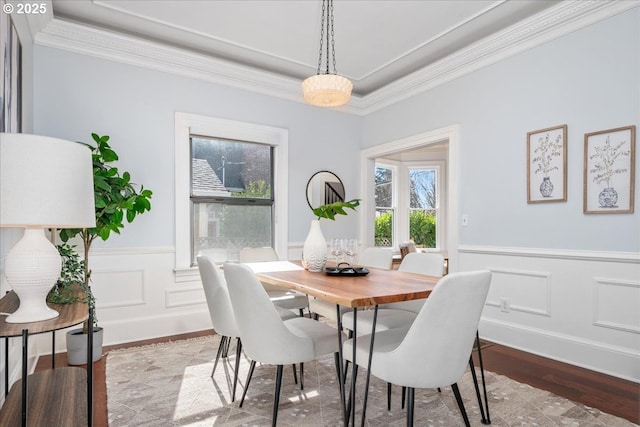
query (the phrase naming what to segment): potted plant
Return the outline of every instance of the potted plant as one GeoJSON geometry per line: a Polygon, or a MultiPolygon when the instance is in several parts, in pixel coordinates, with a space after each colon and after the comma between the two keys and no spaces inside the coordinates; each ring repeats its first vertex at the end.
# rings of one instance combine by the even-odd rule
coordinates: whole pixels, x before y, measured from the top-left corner
{"type": "MultiPolygon", "coordinates": [[[[92,137],[97,146],[87,145],[92,149],[96,227],[87,229],[62,229],[59,234],[63,243],[77,236],[82,240],[84,252],[84,269],[83,286],[87,293],[87,301],[91,309],[95,309],[95,300],[91,291],[90,282],[91,271],[89,267],[89,253],[91,245],[95,239],[100,238],[104,241],[108,240],[112,232],[119,234],[124,225],[124,218],[129,224],[139,215],[151,209],[150,199],[152,195],[152,191],[141,186],[137,191],[131,180],[129,171],[120,173],[116,167],[111,164],[120,158],[108,143],[109,135],[102,136],[92,133],[92,137]]],[[[82,329],[67,332],[67,341],[68,359],[70,364],[83,364],[86,360],[86,338],[82,335],[87,333],[88,327],[86,321],[82,329]]],[[[101,342],[103,329],[96,326],[94,330],[97,338],[94,342],[94,361],[99,359],[102,353],[101,342]]],[[[94,320],[97,326],[97,319],[94,312],[94,320]]]]}
{"type": "Polygon", "coordinates": [[[302,254],[302,263],[304,267],[310,271],[320,271],[323,269],[327,259],[327,244],[321,230],[319,220],[323,218],[335,220],[336,215],[348,215],[346,209],[350,209],[355,210],[360,203],[360,199],[354,199],[350,201],[340,201],[320,206],[312,209],[313,214],[318,217],[316,220],[312,220],[310,230],[304,243],[302,254]]]}

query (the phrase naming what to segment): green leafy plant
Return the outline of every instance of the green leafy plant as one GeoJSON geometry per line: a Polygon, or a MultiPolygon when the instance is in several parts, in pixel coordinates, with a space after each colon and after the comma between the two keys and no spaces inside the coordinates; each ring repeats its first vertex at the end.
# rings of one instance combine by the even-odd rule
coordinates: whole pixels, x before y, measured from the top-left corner
{"type": "Polygon", "coordinates": [[[58,304],[68,304],[78,301],[75,291],[78,286],[82,290],[84,283],[84,273],[85,275],[84,261],[80,259],[79,253],[75,250],[76,246],[68,243],[64,243],[56,246],[62,260],[60,277],[59,278],[47,297],[47,302],[58,304]]]}
{"type": "Polygon", "coordinates": [[[111,165],[119,159],[117,154],[108,143],[109,139],[107,135],[102,136],[92,133],[92,137],[97,146],[88,145],[92,151],[96,226],[92,228],[76,229],[62,229],[59,234],[63,243],[77,236],[82,240],[84,252],[84,284],[88,293],[90,307],[94,308],[95,301],[90,288],[89,250],[94,240],[98,237],[105,241],[109,238],[112,232],[119,234],[124,225],[124,220],[130,223],[139,215],[151,209],[151,203],[152,191],[141,186],[139,192],[131,181],[130,172],[119,172],[117,167],[111,165]]]}
{"type": "Polygon", "coordinates": [[[344,209],[351,209],[355,211],[357,206],[359,206],[361,199],[352,199],[354,200],[336,202],[329,204],[323,205],[312,210],[313,214],[317,216],[319,219],[324,218],[334,220],[336,215],[346,215],[349,213],[344,209]]]}

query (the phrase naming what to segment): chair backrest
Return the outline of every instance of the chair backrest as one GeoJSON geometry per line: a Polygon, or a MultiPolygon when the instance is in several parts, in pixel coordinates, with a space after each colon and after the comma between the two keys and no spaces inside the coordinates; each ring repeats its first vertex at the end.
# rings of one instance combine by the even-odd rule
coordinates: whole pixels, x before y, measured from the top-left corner
{"type": "Polygon", "coordinates": [[[203,256],[198,256],[197,261],[202,282],[209,311],[214,330],[220,335],[232,337],[240,337],[239,329],[236,323],[225,279],[223,275],[215,265],[211,257],[203,256]]]}
{"type": "Polygon", "coordinates": [[[259,262],[278,261],[279,257],[274,249],[270,247],[266,247],[252,248],[248,247],[240,250],[239,255],[239,262],[246,263],[259,262]]]}
{"type": "Polygon", "coordinates": [[[297,363],[314,359],[313,341],[309,338],[301,337],[294,334],[285,326],[276,309],[253,271],[245,264],[225,263],[223,269],[228,286],[229,294],[242,340],[244,350],[249,358],[258,362],[278,365],[282,364],[297,363]]]}
{"type": "Polygon", "coordinates": [[[416,252],[416,247],[414,242],[412,241],[407,241],[409,242],[404,242],[399,245],[401,257],[402,260],[408,253],[410,253],[416,252]]]}
{"type": "Polygon", "coordinates": [[[442,277],[444,274],[445,263],[444,258],[442,255],[434,253],[416,252],[411,252],[406,255],[399,266],[397,271],[402,271],[438,277],[442,277]]]}
{"type": "Polygon", "coordinates": [[[358,265],[374,268],[387,269],[387,270],[391,269],[393,255],[390,248],[374,247],[367,247],[362,250],[358,257],[358,265]]]}
{"type": "Polygon", "coordinates": [[[387,356],[394,358],[393,370],[393,382],[405,386],[419,388],[434,388],[454,384],[462,377],[467,366],[481,315],[490,285],[491,275],[490,271],[475,271],[454,273],[443,277],[434,288],[400,345],[387,356]]]}

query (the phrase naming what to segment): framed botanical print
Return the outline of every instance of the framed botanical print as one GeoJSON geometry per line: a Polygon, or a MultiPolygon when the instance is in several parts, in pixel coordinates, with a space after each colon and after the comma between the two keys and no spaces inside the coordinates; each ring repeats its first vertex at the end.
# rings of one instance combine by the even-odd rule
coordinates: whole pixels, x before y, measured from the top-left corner
{"type": "Polygon", "coordinates": [[[527,133],[527,203],[560,202],[567,200],[567,124],[538,130],[527,133]]]}
{"type": "Polygon", "coordinates": [[[628,126],[585,134],[584,141],[584,195],[583,210],[585,214],[598,213],[633,213],[634,205],[635,126],[628,126]]]}

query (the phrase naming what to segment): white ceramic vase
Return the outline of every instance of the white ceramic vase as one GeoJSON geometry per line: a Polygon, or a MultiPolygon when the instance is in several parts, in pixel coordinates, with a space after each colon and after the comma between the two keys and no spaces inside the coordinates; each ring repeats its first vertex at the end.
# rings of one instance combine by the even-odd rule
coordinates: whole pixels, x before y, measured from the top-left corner
{"type": "Polygon", "coordinates": [[[302,263],[305,269],[313,272],[322,271],[327,260],[327,244],[320,227],[320,221],[316,219],[311,221],[310,230],[304,242],[302,256],[302,263]]]}

